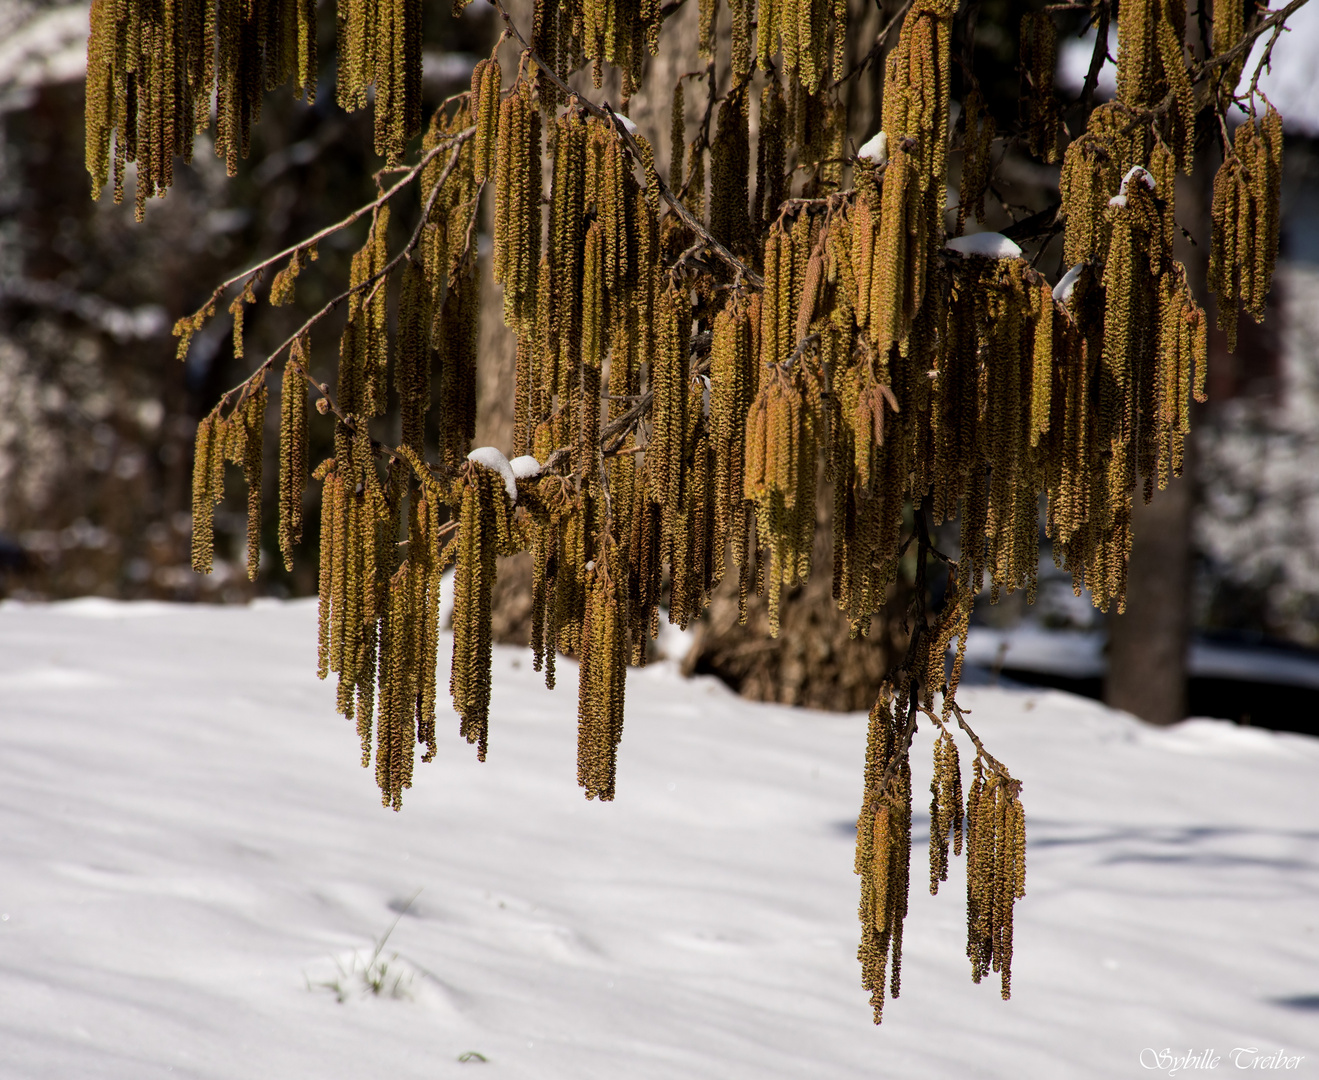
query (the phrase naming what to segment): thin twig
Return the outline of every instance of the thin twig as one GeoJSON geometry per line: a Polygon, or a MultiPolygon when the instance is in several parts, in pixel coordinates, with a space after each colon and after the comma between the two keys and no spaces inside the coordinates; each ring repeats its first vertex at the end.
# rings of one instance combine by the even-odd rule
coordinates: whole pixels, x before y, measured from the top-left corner
{"type": "Polygon", "coordinates": [[[884,26],[880,31],[867,54],[842,78],[830,84],[827,88],[833,91],[865,71],[881,54],[889,34],[904,17],[911,6],[913,0],[905,0],[904,4],[884,26]]]}
{"type": "MultiPolygon", "coordinates": [[[[239,404],[262,383],[277,358],[297,340],[336,307],[356,293],[369,289],[374,295],[374,286],[383,281],[404,259],[408,259],[419,242],[438,193],[456,166],[462,145],[476,130],[472,126],[435,149],[452,146],[451,156],[430,192],[417,225],[408,242],[381,270],[356,286],[352,286],[330,300],[272,352],[262,364],[241,383],[224,393],[214,409],[219,410],[237,393],[239,404]]],[[[359,428],[353,418],[343,412],[329,391],[328,384],[319,382],[300,364],[293,365],[305,382],[320,394],[330,412],[352,432],[357,433],[359,428]]],[[[378,452],[408,461],[397,449],[373,438],[372,443],[378,452]]],[[[423,160],[423,165],[436,155],[430,151],[423,160]]],[[[419,175],[419,165],[412,175],[419,175]]],[[[431,470],[439,467],[427,464],[431,470]]]]}
{"type": "Polygon", "coordinates": [[[475,134],[475,125],[443,140],[428,152],[399,180],[373,201],[358,208],[342,220],[291,246],[248,269],[226,280],[216,287],[207,302],[197,309],[202,310],[216,303],[228,289],[239,282],[250,281],[264,270],[286,258],[315,246],[321,240],[353,224],[367,214],[374,212],[415,179],[429,162],[443,150],[454,144],[460,144],[475,134]]]}

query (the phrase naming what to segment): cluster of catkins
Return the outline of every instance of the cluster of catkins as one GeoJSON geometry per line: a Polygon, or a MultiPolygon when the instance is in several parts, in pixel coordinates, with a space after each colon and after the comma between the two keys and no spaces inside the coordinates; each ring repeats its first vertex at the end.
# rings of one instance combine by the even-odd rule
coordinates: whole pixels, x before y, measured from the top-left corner
{"type": "MultiPolygon", "coordinates": [[[[93,0],[90,16],[86,93],[87,161],[95,197],[109,178],[113,153],[114,201],[122,201],[125,164],[137,162],[136,209],[141,221],[147,196],[164,193],[172,182],[174,155],[190,161],[195,133],[209,130],[214,96],[216,151],[232,176],[249,150],[251,125],[259,119],[264,92],[292,80],[297,96],[313,101],[318,77],[315,0],[255,0],[240,4],[227,0],[93,0]]],[[[395,162],[422,125],[421,0],[341,0],[337,13],[337,104],[353,111],[375,96],[375,151],[395,162]]]]}
{"type": "MultiPolygon", "coordinates": [[[[563,78],[587,62],[621,68],[625,100],[638,85],[662,18],[657,0],[537,2],[528,47],[509,86],[495,56],[476,65],[469,94],[438,111],[423,139],[422,218],[413,243],[391,256],[383,202],[354,261],[335,393],[312,376],[309,338],[297,337],[285,371],[281,410],[280,544],[287,561],[300,535],[310,385],[335,417],[334,454],[321,463],[320,675],[338,674],[340,711],[355,720],[387,805],[399,807],[418,742],[435,754],[435,665],[441,573],[455,565],[451,694],[461,733],[485,757],[489,735],[492,594],[501,555],[532,553],[532,651],[552,687],[558,652],[580,658],[578,779],[589,798],[613,799],[628,665],[643,665],[662,610],[681,627],[699,616],[732,562],[742,598],[766,592],[775,633],[780,592],[810,576],[821,479],[833,490],[833,598],[855,634],[867,634],[917,533],[922,585],[929,524],[958,520],[962,540],[940,613],[915,620],[910,656],[874,706],[857,843],[864,977],[878,1020],[886,991],[897,995],[910,863],[910,737],[920,715],[939,727],[931,808],[931,889],[946,878],[949,845],[968,854],[968,950],[974,979],[996,970],[1009,993],[1013,903],[1025,890],[1020,784],[975,741],[974,780],[964,800],[953,726],[965,726],[954,699],[973,596],[1035,589],[1041,493],[1055,557],[1104,609],[1123,602],[1133,500],[1181,472],[1193,398],[1202,395],[1207,322],[1173,253],[1175,176],[1189,167],[1195,117],[1178,3],[1131,0],[1120,7],[1117,101],[1095,108],[1069,145],[1052,82],[1057,40],[1047,12],[1022,21],[1024,146],[1046,163],[1060,159],[1064,274],[1051,285],[1006,235],[961,235],[970,217],[981,219],[994,162],[995,123],[970,71],[963,100],[961,198],[951,239],[946,229],[954,6],[951,0],[914,0],[887,60],[881,135],[848,157],[840,78],[846,5],[813,0],[731,1],[731,77],[715,119],[688,142],[678,81],[667,186],[658,175],[653,147],[626,116],[570,91],[563,78]],[[477,212],[485,188],[494,199],[493,271],[517,345],[513,453],[472,447],[478,306],[477,212]],[[368,427],[390,405],[390,372],[401,415],[398,447],[373,440],[368,427]],[[753,171],[748,109],[756,70],[764,73],[753,171]]],[[[211,20],[159,36],[131,0],[96,0],[88,163],[103,181],[110,128],[117,129],[116,163],[183,138],[170,112],[191,99],[142,90],[160,56],[194,89],[192,35],[218,34],[211,20]]],[[[1259,318],[1276,254],[1280,122],[1273,111],[1241,128],[1215,185],[1212,286],[1229,323],[1240,305],[1259,318]]],[[[340,99],[355,107],[374,83],[381,152],[395,156],[415,124],[411,5],[355,0],[340,12],[340,99]]],[[[252,495],[250,571],[259,557],[260,448],[267,364],[201,423],[196,452],[194,565],[209,569],[225,460],[241,463],[252,495]]],[[[258,51],[265,83],[304,69],[302,15],[273,22],[258,51]]],[[[260,88],[221,46],[219,79],[244,133],[260,88]]],[[[272,297],[286,302],[315,247],[305,246],[274,279],[272,297]]],[[[716,0],[701,0],[702,49],[716,50],[716,0]]],[[[214,311],[213,302],[178,325],[182,346],[214,311]]],[[[236,350],[253,281],[234,302],[236,350]]],[[[1240,41],[1242,27],[1223,25],[1221,41],[1240,41]]]]}

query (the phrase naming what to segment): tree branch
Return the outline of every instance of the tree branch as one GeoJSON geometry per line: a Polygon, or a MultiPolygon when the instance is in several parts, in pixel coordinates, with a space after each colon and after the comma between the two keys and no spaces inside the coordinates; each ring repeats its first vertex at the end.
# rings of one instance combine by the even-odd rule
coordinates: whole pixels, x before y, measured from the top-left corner
{"type": "MultiPolygon", "coordinates": [[[[239,405],[263,381],[277,358],[297,340],[340,304],[354,295],[378,285],[404,260],[409,258],[419,242],[437,196],[456,166],[463,143],[475,133],[475,127],[471,127],[446,140],[424,156],[421,162],[410,172],[409,181],[419,175],[422,167],[436,156],[439,151],[451,146],[452,150],[444,169],[431,189],[417,225],[407,243],[381,270],[362,282],[345,290],[330,300],[278,346],[257,369],[242,382],[224,393],[212,412],[221,410],[236,393],[239,405]]],[[[293,365],[307,384],[320,394],[330,412],[351,431],[358,433],[358,427],[353,418],[343,412],[330,393],[328,384],[319,382],[300,364],[293,365]]],[[[396,448],[372,439],[373,444],[380,452],[407,460],[396,448]]],[[[367,211],[382,204],[386,195],[370,206],[359,209],[354,215],[359,218],[367,211]]],[[[398,185],[387,194],[396,193],[398,185]]]]}
{"type": "Polygon", "coordinates": [[[241,282],[249,282],[264,270],[286,258],[312,247],[321,240],[353,224],[367,214],[372,213],[415,179],[429,162],[443,150],[451,146],[460,145],[475,134],[475,125],[443,140],[428,152],[413,166],[408,169],[405,175],[373,201],[358,208],[342,220],[289,247],[246,270],[229,278],[216,287],[208,300],[196,310],[201,311],[217,303],[222,295],[232,286],[241,282]]]}

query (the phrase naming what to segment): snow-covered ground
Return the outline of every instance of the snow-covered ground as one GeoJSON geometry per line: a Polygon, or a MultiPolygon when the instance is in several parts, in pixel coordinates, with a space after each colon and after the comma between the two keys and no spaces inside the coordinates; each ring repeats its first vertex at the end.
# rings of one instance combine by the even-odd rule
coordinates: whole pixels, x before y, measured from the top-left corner
{"type": "MultiPolygon", "coordinates": [[[[371,772],[358,769],[357,739],[313,673],[315,607],[305,602],[240,609],[75,602],[45,607],[0,604],[0,1077],[8,1078],[434,1078],[452,1076],[567,1078],[1133,1077],[1159,1072],[1157,1053],[1213,1050],[1223,1071],[1282,1050],[1292,1075],[1319,1075],[1319,741],[1203,720],[1155,731],[1091,702],[1053,692],[967,687],[962,696],[985,743],[1023,779],[1029,838],[1028,895],[1018,904],[1013,1000],[968,980],[960,859],[939,898],[925,892],[923,838],[918,835],[902,994],[877,1030],[858,982],[852,840],[863,756],[864,718],[743,703],[711,679],[682,680],[671,663],[633,674],[616,804],[585,803],[575,784],[575,667],[564,662],[559,691],[546,692],[522,651],[497,649],[489,762],[479,766],[447,717],[438,761],[419,768],[401,815],[380,809],[371,772]],[[383,954],[401,996],[365,994],[351,976],[397,917],[383,954]]],[[[918,791],[928,783],[928,731],[914,753],[918,791]]]]}

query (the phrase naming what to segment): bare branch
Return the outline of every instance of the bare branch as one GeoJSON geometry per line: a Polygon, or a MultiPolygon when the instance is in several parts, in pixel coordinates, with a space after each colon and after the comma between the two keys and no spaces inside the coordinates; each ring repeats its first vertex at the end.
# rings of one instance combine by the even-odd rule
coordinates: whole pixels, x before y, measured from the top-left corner
{"type": "Polygon", "coordinates": [[[393,196],[411,183],[429,162],[450,146],[460,145],[475,134],[475,125],[443,140],[429,151],[396,182],[373,201],[360,207],[340,221],[291,246],[248,269],[227,279],[217,286],[208,300],[197,309],[202,310],[216,303],[229,288],[241,282],[249,281],[269,267],[299,252],[313,247],[321,240],[351,225],[391,200],[393,196]]]}

